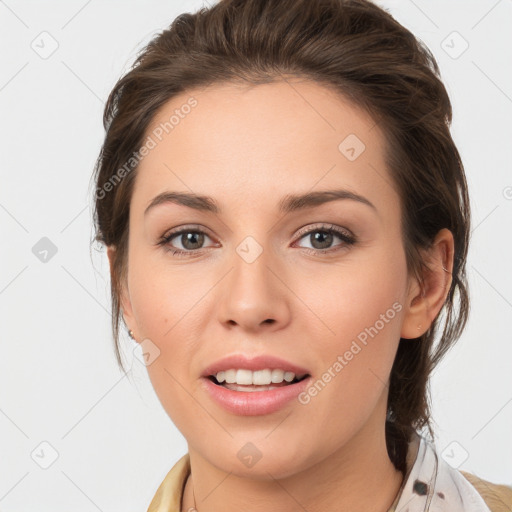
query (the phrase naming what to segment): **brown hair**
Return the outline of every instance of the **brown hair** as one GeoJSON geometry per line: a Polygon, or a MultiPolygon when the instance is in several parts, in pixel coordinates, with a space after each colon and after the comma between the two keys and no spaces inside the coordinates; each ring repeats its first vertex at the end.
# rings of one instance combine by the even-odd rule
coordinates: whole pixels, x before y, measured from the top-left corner
{"type": "Polygon", "coordinates": [[[180,92],[223,82],[258,84],[282,80],[284,75],[314,80],[331,88],[371,114],[386,138],[386,162],[402,201],[402,230],[408,270],[422,282],[423,272],[428,268],[419,249],[428,249],[439,230],[446,227],[453,233],[455,250],[451,285],[443,308],[427,332],[415,341],[401,338],[390,376],[386,438],[389,456],[397,469],[404,473],[407,445],[413,431],[427,427],[431,436],[428,378],[433,369],[462,333],[469,313],[469,300],[465,269],[470,229],[470,208],[463,166],[449,129],[452,113],[450,100],[441,81],[437,63],[428,48],[384,10],[367,0],[222,0],[210,8],[180,15],[142,50],[130,71],[118,81],[109,95],[103,118],[106,135],[95,169],[96,192],[94,217],[97,231],[96,240],[116,248],[111,275],[112,325],[118,364],[123,368],[119,351],[120,285],[126,277],[130,203],[137,166],[132,157],[141,145],[147,128],[158,109],[180,92]],[[434,343],[439,326],[443,327],[438,343],[434,343]]]}

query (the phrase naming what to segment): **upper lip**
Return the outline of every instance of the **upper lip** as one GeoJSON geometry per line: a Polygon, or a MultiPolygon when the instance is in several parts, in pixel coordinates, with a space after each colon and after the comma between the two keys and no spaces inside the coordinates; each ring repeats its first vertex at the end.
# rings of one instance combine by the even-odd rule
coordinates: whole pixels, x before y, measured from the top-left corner
{"type": "Polygon", "coordinates": [[[309,374],[308,370],[295,364],[289,362],[281,358],[269,355],[262,355],[251,357],[241,354],[236,354],[224,358],[217,361],[205,368],[201,376],[208,377],[222,371],[233,369],[245,369],[253,371],[268,369],[280,369],[286,371],[292,372],[296,375],[309,374]]]}

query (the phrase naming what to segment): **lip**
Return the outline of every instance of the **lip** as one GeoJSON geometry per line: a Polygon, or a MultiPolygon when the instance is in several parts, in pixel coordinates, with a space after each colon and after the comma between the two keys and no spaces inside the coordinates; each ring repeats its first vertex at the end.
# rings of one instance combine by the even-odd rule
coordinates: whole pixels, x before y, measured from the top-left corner
{"type": "Polygon", "coordinates": [[[307,369],[278,357],[267,355],[262,355],[251,357],[241,354],[235,354],[216,361],[205,368],[201,376],[201,381],[203,388],[215,402],[229,412],[243,416],[252,416],[270,414],[279,410],[295,398],[309,386],[312,380],[311,372],[307,369]],[[248,392],[231,390],[213,382],[209,377],[221,371],[230,369],[245,369],[253,371],[268,369],[279,369],[292,372],[296,375],[308,374],[308,376],[298,382],[270,390],[248,392]]]}
{"type": "Polygon", "coordinates": [[[206,378],[219,372],[231,369],[245,369],[253,371],[268,369],[280,369],[295,373],[295,375],[310,374],[308,370],[285,360],[274,356],[266,355],[255,356],[250,358],[241,354],[236,354],[224,358],[213,363],[203,370],[201,376],[206,378]]]}
{"type": "Polygon", "coordinates": [[[219,405],[229,412],[242,416],[253,416],[270,414],[279,410],[293,400],[309,386],[312,380],[311,375],[298,382],[266,391],[258,391],[248,392],[231,390],[216,384],[205,375],[200,379],[203,387],[212,399],[219,405]]]}

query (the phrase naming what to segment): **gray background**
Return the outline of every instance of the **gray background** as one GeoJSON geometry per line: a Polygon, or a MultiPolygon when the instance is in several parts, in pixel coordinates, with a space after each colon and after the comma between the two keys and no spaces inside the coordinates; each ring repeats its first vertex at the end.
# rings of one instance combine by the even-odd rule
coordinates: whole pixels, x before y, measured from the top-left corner
{"type": "MultiPolygon", "coordinates": [[[[201,0],[171,1],[34,1],[0,0],[0,35],[3,54],[0,69],[0,133],[1,149],[0,226],[1,232],[0,317],[1,348],[0,373],[0,511],[145,511],[160,481],[186,449],[185,441],[162,409],[150,385],[144,366],[134,359],[131,371],[124,375],[117,370],[111,340],[108,265],[105,253],[89,243],[92,238],[90,176],[103,138],[102,107],[117,78],[129,68],[139,48],[182,11],[194,11],[204,4],[201,0]]],[[[511,239],[512,199],[511,145],[512,77],[511,0],[461,1],[391,0],[378,2],[429,46],[438,60],[454,109],[453,135],[465,163],[473,210],[473,229],[468,268],[472,301],[471,318],[463,337],[437,370],[431,383],[438,444],[452,464],[494,482],[512,484],[512,336],[508,322],[512,313],[511,239]]],[[[134,344],[125,338],[126,353],[130,356],[134,344]]]]}

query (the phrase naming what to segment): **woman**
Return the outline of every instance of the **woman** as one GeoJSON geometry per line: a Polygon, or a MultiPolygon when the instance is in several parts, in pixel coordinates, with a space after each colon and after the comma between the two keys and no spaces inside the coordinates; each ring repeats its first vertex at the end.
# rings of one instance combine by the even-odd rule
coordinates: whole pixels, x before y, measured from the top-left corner
{"type": "Polygon", "coordinates": [[[95,170],[97,239],[107,245],[112,279],[113,328],[119,365],[118,331],[121,321],[141,348],[150,379],[164,408],[188,442],[188,453],[173,467],[156,492],[148,511],[309,510],[429,510],[472,511],[509,510],[512,490],[455,469],[442,458],[433,440],[427,383],[433,368],[459,337],[467,321],[469,306],[465,270],[470,224],[469,200],[462,162],[450,134],[451,105],[431,52],[386,12],[366,0],[222,0],[211,8],[180,16],[142,51],[133,67],[113,88],[104,111],[105,139],[95,170]]]}

